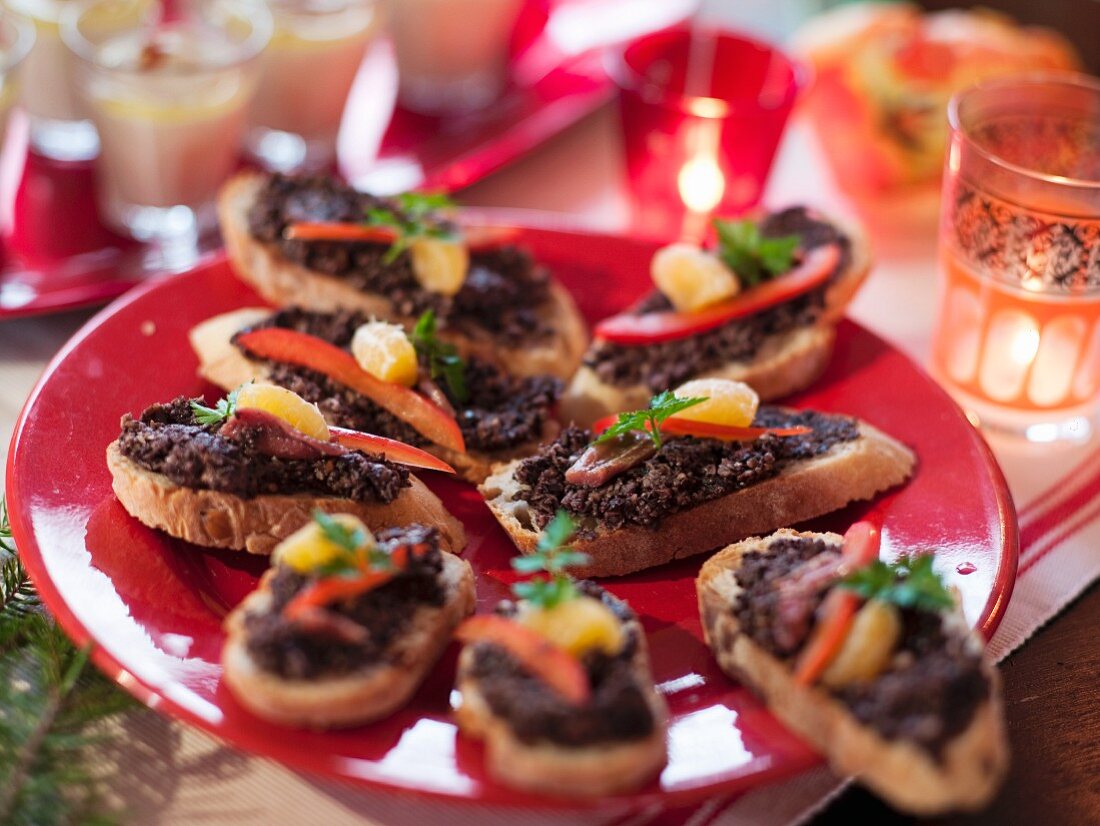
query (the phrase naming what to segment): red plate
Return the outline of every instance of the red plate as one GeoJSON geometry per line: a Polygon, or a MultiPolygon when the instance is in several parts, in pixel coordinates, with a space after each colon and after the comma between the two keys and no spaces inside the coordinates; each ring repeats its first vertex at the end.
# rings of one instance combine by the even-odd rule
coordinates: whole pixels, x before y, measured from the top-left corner
{"type": "MultiPolygon", "coordinates": [[[[681,21],[693,8],[694,0],[529,0],[517,28],[512,80],[499,101],[484,111],[458,117],[425,117],[395,107],[396,69],[389,43],[380,43],[366,59],[352,90],[339,143],[339,168],[346,178],[361,188],[381,193],[417,188],[453,191],[469,185],[520,157],[606,102],[614,90],[601,62],[607,46],[681,21]]],[[[105,303],[171,265],[149,248],[122,238],[102,226],[96,212],[92,164],[58,163],[26,152],[25,122],[17,117],[4,159],[3,181],[19,181],[14,199],[13,232],[6,240],[0,271],[0,320],[105,303]]]]}
{"type": "MultiPolygon", "coordinates": [[[[17,426],[8,465],[7,488],[16,541],[48,607],[79,645],[92,641],[94,662],[119,684],[164,714],[191,722],[241,748],[311,772],[393,788],[487,803],[553,805],[551,801],[511,791],[486,779],[480,745],[459,737],[447,713],[455,651],[444,658],[410,706],[385,722],[340,733],[310,733],[267,724],[240,708],[220,682],[221,617],[253,587],[264,560],[198,549],[146,528],[127,515],[112,495],[103,450],[117,435],[120,415],[181,394],[219,393],[195,377],[196,362],[186,342],[188,328],[211,315],[258,302],[221,261],[138,290],[93,319],[55,359],[29,400],[17,426]]],[[[989,635],[1001,618],[1014,582],[1018,548],[1015,516],[1002,475],[981,438],[942,391],[905,357],[854,323],[843,324],[832,366],[818,386],[794,401],[797,405],[856,414],[913,446],[921,459],[914,480],[896,492],[814,523],[814,527],[840,529],[870,512],[883,521],[886,553],[938,549],[938,566],[961,591],[967,617],[989,635]]],[[[671,707],[670,760],[659,781],[614,804],[685,803],[714,794],[749,789],[808,768],[819,758],[785,730],[744,690],[722,675],[701,640],[693,582],[699,558],[607,583],[640,613],[650,639],[655,676],[671,707]]],[[[589,321],[621,309],[643,290],[654,245],[636,240],[543,229],[526,229],[522,240],[572,289],[589,321]]],[[[471,542],[465,554],[478,572],[480,607],[485,611],[505,594],[511,545],[471,486],[432,476],[430,484],[466,526],[471,542]]]]}

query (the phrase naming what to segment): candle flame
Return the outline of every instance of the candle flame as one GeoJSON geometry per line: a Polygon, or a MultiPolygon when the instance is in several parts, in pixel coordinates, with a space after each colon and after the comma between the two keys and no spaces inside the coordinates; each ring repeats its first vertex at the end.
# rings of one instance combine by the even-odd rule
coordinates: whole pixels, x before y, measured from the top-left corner
{"type": "Polygon", "coordinates": [[[1039,330],[1032,327],[1018,331],[1011,345],[1011,356],[1016,363],[1022,365],[1028,365],[1034,360],[1039,348],[1040,340],[1039,330]]]}
{"type": "Polygon", "coordinates": [[[678,187],[682,200],[689,210],[700,213],[708,213],[714,210],[721,202],[725,189],[725,176],[713,157],[698,155],[685,162],[678,176],[678,187]]]}

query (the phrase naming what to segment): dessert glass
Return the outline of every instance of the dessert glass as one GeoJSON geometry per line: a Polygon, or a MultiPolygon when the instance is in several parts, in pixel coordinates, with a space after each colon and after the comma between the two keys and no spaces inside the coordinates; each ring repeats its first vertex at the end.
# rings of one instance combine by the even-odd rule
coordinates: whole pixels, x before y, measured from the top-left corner
{"type": "Polygon", "coordinates": [[[932,349],[932,370],[981,426],[1041,441],[1087,438],[1093,428],[1100,391],[1100,82],[1082,75],[1032,75],[983,83],[955,96],[948,109],[951,132],[945,171],[940,241],[939,308],[932,349]]]}
{"type": "Polygon", "coordinates": [[[381,13],[377,0],[267,0],[274,19],[274,33],[262,61],[262,75],[251,109],[246,147],[252,158],[267,168],[284,172],[323,169],[335,158],[336,141],[347,97],[365,54],[377,30],[381,13]]]}
{"type": "Polygon", "coordinates": [[[399,101],[408,109],[429,114],[461,113],[480,109],[498,98],[506,83],[510,40],[525,0],[389,0],[388,11],[399,71],[399,101]]]}
{"type": "Polygon", "coordinates": [[[27,57],[21,89],[21,102],[29,117],[30,127],[30,146],[39,154],[61,161],[84,161],[95,157],[98,151],[98,141],[95,128],[82,106],[72,83],[70,57],[61,37],[60,21],[67,8],[73,5],[73,0],[5,0],[8,8],[33,24],[36,34],[33,47],[27,57]]]}
{"type": "Polygon", "coordinates": [[[23,78],[23,69],[28,54],[33,46],[35,35],[34,27],[28,22],[21,18],[0,10],[0,148],[4,145],[7,125],[11,111],[18,97],[23,78]]]}
{"type": "Polygon", "coordinates": [[[142,0],[92,0],[74,8],[64,21],[64,37],[76,58],[76,84],[100,134],[101,152],[97,173],[97,192],[101,216],[108,225],[138,239],[149,241],[196,240],[216,225],[215,200],[219,186],[235,169],[246,123],[247,108],[257,85],[260,55],[272,32],[271,14],[263,6],[238,0],[197,0],[169,19],[160,18],[160,5],[142,0]]]}

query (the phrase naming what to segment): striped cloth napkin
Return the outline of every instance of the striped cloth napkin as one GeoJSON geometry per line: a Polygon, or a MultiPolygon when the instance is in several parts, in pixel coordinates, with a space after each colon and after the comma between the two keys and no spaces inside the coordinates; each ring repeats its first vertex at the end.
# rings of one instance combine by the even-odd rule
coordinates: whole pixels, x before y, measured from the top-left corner
{"type": "MultiPolygon", "coordinates": [[[[565,823],[587,826],[733,826],[801,823],[811,818],[845,788],[846,782],[822,768],[736,798],[718,797],[693,807],[612,813],[527,811],[441,803],[408,795],[373,792],[297,774],[267,760],[235,754],[202,733],[152,714],[131,715],[123,722],[130,747],[122,750],[111,772],[116,793],[127,805],[133,822],[184,823],[201,822],[209,826],[317,822],[335,825],[371,823],[399,826],[446,823],[450,826],[560,826],[565,823]]],[[[1019,573],[1010,605],[989,649],[1000,662],[1100,576],[1100,466],[1100,442],[1082,446],[1024,446],[990,439],[1019,507],[1021,550],[1019,573]]]]}

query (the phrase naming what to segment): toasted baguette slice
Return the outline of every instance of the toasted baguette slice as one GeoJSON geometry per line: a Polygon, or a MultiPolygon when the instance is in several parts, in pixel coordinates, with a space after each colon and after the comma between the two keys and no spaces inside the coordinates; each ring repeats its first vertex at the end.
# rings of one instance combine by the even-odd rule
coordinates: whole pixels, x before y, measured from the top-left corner
{"type": "Polygon", "coordinates": [[[515,735],[507,720],[495,715],[479,689],[479,680],[470,674],[474,656],[469,645],[459,656],[456,684],[462,700],[455,710],[455,715],[462,733],[485,742],[487,767],[492,777],[505,784],[528,791],[558,796],[586,798],[629,792],[656,776],[667,760],[667,706],[653,685],[643,629],[636,617],[628,622],[633,627],[639,642],[632,664],[639,683],[647,689],[646,696],[655,721],[654,731],[642,739],[577,747],[570,747],[547,741],[526,744],[515,735]]]}
{"type": "MultiPolygon", "coordinates": [[[[910,741],[886,739],[856,719],[842,702],[820,688],[795,683],[790,666],[739,632],[739,624],[731,609],[740,589],[734,574],[748,551],[767,552],[772,539],[780,537],[819,538],[838,547],[843,540],[839,535],[780,531],[767,538],[755,537],[727,547],[703,564],[696,584],[705,638],[725,673],[753,688],[784,723],[826,755],[834,771],[856,778],[897,808],[925,816],[957,809],[978,809],[990,801],[1007,769],[1008,757],[998,673],[984,657],[982,667],[992,686],[989,698],[980,705],[968,727],[947,744],[940,761],[910,741]]],[[[975,632],[969,630],[958,607],[944,618],[944,624],[967,636],[967,645],[979,653],[984,646],[975,632]]]]}
{"type": "MultiPolygon", "coordinates": [[[[572,547],[590,556],[591,564],[577,569],[577,576],[592,577],[623,575],[710,550],[751,535],[765,533],[837,510],[854,501],[869,499],[878,493],[905,481],[912,473],[916,458],[907,447],[863,421],[859,423],[859,438],[839,444],[820,456],[788,464],[777,476],[667,517],[655,530],[633,525],[611,531],[597,527],[595,537],[573,541],[572,547]]],[[[536,550],[539,534],[530,514],[528,503],[520,498],[521,486],[514,476],[519,460],[500,467],[479,487],[491,510],[521,552],[528,554],[536,550]]]]}
{"type": "MultiPolygon", "coordinates": [[[[861,230],[830,218],[831,223],[841,227],[851,242],[851,261],[843,273],[827,288],[825,312],[816,323],[769,336],[751,359],[733,361],[702,372],[691,378],[720,378],[746,382],[752,386],[763,401],[778,399],[808,387],[823,373],[832,355],[836,327],[846,308],[868,274],[872,263],[869,245],[861,230]]],[[[604,382],[593,369],[582,364],[563,395],[560,407],[562,421],[584,427],[609,414],[646,407],[653,393],[645,384],[620,386],[604,382]]]]}
{"type": "MultiPolygon", "coordinates": [[[[232,336],[239,331],[268,317],[273,311],[265,308],[244,308],[205,320],[190,331],[190,344],[199,359],[199,376],[230,392],[248,381],[264,381],[270,372],[267,366],[249,358],[231,343],[232,336]]],[[[521,444],[505,452],[491,454],[475,451],[462,453],[434,444],[425,445],[424,449],[451,465],[462,479],[478,484],[488,476],[493,465],[513,458],[531,455],[541,443],[554,439],[561,428],[555,420],[548,420],[544,426],[540,439],[521,444]]]]}
{"type": "Polygon", "coordinates": [[[245,639],[244,617],[246,612],[263,613],[270,610],[272,600],[269,585],[274,570],[265,573],[258,589],[247,597],[225,620],[227,639],[222,653],[223,678],[239,702],[261,717],[280,724],[316,728],[329,728],[359,725],[387,717],[407,703],[450,642],[453,630],[463,618],[472,613],[476,603],[474,577],[470,563],[443,552],[443,567],[440,576],[446,594],[444,604],[439,607],[424,605],[417,609],[408,628],[386,650],[380,661],[346,675],[315,679],[289,679],[261,669],[248,652],[245,639]]]}
{"type": "MultiPolygon", "coordinates": [[[[264,175],[243,172],[230,180],[220,192],[218,208],[221,230],[235,272],[266,299],[279,306],[295,304],[315,310],[359,310],[369,315],[403,324],[411,330],[417,319],[398,314],[385,296],[357,290],[342,279],[311,270],[285,259],[274,246],[257,241],[249,231],[248,212],[265,182],[264,175]]],[[[463,355],[474,355],[500,365],[516,376],[550,375],[567,380],[576,370],[587,342],[586,328],[573,300],[560,284],[553,280],[550,287],[550,298],[540,312],[540,318],[553,332],[547,341],[535,345],[501,346],[489,334],[470,336],[444,329],[440,331],[440,337],[456,345],[463,355]]]]}
{"type": "Polygon", "coordinates": [[[278,542],[309,522],[315,508],[330,513],[350,513],[362,519],[371,530],[417,523],[437,526],[441,536],[440,545],[444,550],[459,551],[466,545],[465,531],[461,522],[450,514],[436,495],[414,476],[410,476],[411,484],[391,503],[370,503],[304,494],[259,496],[249,499],[218,491],[181,487],[162,474],[147,470],[123,455],[116,440],[107,447],[107,463],[112,475],[113,490],[125,509],[142,523],[197,545],[242,550],[256,554],[270,554],[278,542]]]}

